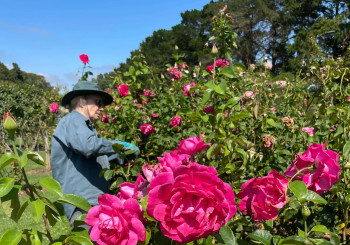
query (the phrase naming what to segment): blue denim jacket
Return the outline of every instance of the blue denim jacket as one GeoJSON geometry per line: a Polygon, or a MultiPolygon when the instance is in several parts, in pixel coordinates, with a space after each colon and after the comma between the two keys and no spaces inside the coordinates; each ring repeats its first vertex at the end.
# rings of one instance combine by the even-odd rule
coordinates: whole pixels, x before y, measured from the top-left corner
{"type": "MultiPolygon", "coordinates": [[[[64,194],[75,194],[84,197],[92,205],[98,205],[97,197],[102,194],[108,192],[109,184],[103,177],[99,178],[99,174],[103,168],[109,168],[109,161],[116,161],[120,164],[123,164],[123,160],[119,158],[118,154],[112,148],[113,141],[98,137],[96,130],[89,119],[75,110],[65,116],[60,120],[52,137],[51,160],[52,172],[53,178],[59,182],[62,188],[64,194]]],[[[69,220],[75,208],[75,207],[68,204],[64,204],[65,214],[69,220]]]]}

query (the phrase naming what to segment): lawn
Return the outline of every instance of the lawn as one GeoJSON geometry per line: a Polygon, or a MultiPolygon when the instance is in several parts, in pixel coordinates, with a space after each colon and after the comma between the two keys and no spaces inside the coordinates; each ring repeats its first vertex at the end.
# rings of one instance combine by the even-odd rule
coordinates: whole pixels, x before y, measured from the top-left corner
{"type": "MultiPolygon", "coordinates": [[[[31,217],[31,208],[27,207],[19,221],[17,223],[11,219],[7,215],[10,211],[9,201],[1,204],[0,213],[0,238],[4,233],[5,231],[12,228],[23,229],[31,229],[45,232],[44,223],[42,219],[37,224],[31,217]]],[[[46,170],[43,166],[37,164],[31,161],[29,161],[25,167],[27,173],[28,179],[31,184],[36,183],[41,179],[45,177],[51,176],[51,172],[46,170]]],[[[64,217],[63,222],[57,222],[55,226],[50,229],[53,239],[57,239],[60,235],[69,233],[70,227],[68,220],[64,217]]],[[[11,166],[7,166],[1,173],[2,176],[11,176],[11,166]]],[[[45,191],[44,196],[53,201],[55,197],[51,194],[45,191]]],[[[29,198],[27,195],[20,195],[20,202],[23,203],[29,198]]],[[[44,237],[43,244],[49,244],[49,240],[44,237]]],[[[40,154],[44,157],[44,153],[40,154]]]]}

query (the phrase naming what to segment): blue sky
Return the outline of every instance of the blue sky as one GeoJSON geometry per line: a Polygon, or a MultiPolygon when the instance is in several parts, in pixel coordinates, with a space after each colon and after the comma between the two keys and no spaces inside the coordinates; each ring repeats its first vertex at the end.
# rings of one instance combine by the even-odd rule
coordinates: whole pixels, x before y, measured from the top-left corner
{"type": "Polygon", "coordinates": [[[135,0],[129,1],[107,0],[96,1],[88,0],[15,0],[2,0],[0,11],[0,61],[11,68],[13,62],[18,64],[22,70],[44,75],[49,82],[54,86],[58,85],[65,86],[69,89],[76,83],[79,78],[75,73],[83,67],[78,55],[84,53],[89,56],[93,74],[97,74],[111,71],[130,56],[130,51],[137,49],[142,41],[154,31],[161,29],[168,29],[181,22],[181,13],[187,10],[200,9],[211,0],[179,0],[175,1],[165,0],[161,1],[157,0],[135,0]]]}

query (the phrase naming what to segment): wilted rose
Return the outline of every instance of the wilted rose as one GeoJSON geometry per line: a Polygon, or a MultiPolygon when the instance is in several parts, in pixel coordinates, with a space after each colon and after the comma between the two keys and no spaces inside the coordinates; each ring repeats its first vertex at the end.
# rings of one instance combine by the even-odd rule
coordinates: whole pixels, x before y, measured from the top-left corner
{"type": "Polygon", "coordinates": [[[339,180],[339,173],[341,169],[338,163],[339,154],[331,150],[325,150],[325,144],[321,145],[314,143],[308,147],[307,151],[300,155],[296,153],[296,159],[286,171],[284,175],[290,178],[294,177],[294,180],[302,180],[310,190],[314,191],[319,194],[321,194],[325,191],[329,191],[333,184],[339,180]],[[298,175],[298,171],[301,171],[298,175]]]}
{"type": "Polygon", "coordinates": [[[182,121],[182,117],[180,116],[174,116],[171,121],[170,124],[173,126],[171,127],[176,127],[181,125],[182,121]]]}
{"type": "Polygon", "coordinates": [[[59,113],[58,112],[58,103],[54,102],[52,103],[51,103],[50,107],[50,111],[55,114],[59,113]]]}
{"type": "Polygon", "coordinates": [[[200,152],[204,150],[209,146],[212,144],[210,143],[208,143],[204,144],[204,141],[199,137],[191,137],[184,140],[181,140],[178,148],[176,149],[182,154],[187,154],[192,155],[200,152]]]}
{"type": "Polygon", "coordinates": [[[85,54],[81,54],[79,57],[81,61],[85,64],[89,62],[89,57],[85,54]]]}
{"type": "Polygon", "coordinates": [[[123,84],[121,85],[117,85],[116,87],[120,97],[126,97],[129,93],[128,85],[127,84],[123,84]]]}
{"type": "Polygon", "coordinates": [[[89,231],[91,239],[100,245],[107,245],[122,244],[135,245],[139,242],[143,242],[146,238],[146,230],[141,221],[143,218],[143,211],[136,199],[131,198],[123,202],[117,197],[109,194],[99,195],[98,199],[99,205],[92,207],[89,211],[85,220],[86,224],[92,226],[89,231]]]}
{"type": "Polygon", "coordinates": [[[152,127],[149,123],[148,123],[146,123],[140,126],[140,128],[142,133],[146,136],[150,135],[155,132],[154,131],[153,125],[152,127]]]}
{"type": "Polygon", "coordinates": [[[150,182],[147,210],[147,214],[160,222],[160,228],[163,234],[179,243],[187,243],[208,236],[214,232],[218,232],[220,228],[226,224],[228,220],[232,218],[237,211],[234,198],[234,194],[230,185],[222,181],[218,176],[214,167],[203,166],[196,163],[191,163],[187,166],[181,165],[175,168],[173,172],[167,172],[161,173],[150,182]]]}
{"type": "Polygon", "coordinates": [[[238,198],[242,199],[239,205],[239,210],[245,215],[250,215],[254,221],[273,220],[277,218],[278,214],[278,210],[282,208],[287,201],[287,193],[288,185],[289,181],[282,175],[280,175],[277,171],[273,170],[266,176],[257,178],[253,178],[247,181],[242,185],[241,190],[237,195],[238,198]]]}

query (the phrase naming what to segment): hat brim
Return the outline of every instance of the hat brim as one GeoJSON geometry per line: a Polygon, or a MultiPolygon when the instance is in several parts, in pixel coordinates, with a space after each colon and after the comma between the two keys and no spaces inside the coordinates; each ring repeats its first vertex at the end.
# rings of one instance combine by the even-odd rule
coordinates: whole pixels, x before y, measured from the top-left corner
{"type": "Polygon", "coordinates": [[[110,94],[103,91],[89,90],[75,90],[70,92],[69,92],[65,95],[63,97],[61,101],[61,105],[65,107],[67,105],[69,105],[72,99],[78,96],[94,95],[98,95],[101,96],[103,101],[104,105],[108,105],[112,103],[113,102],[113,98],[110,94]]]}

